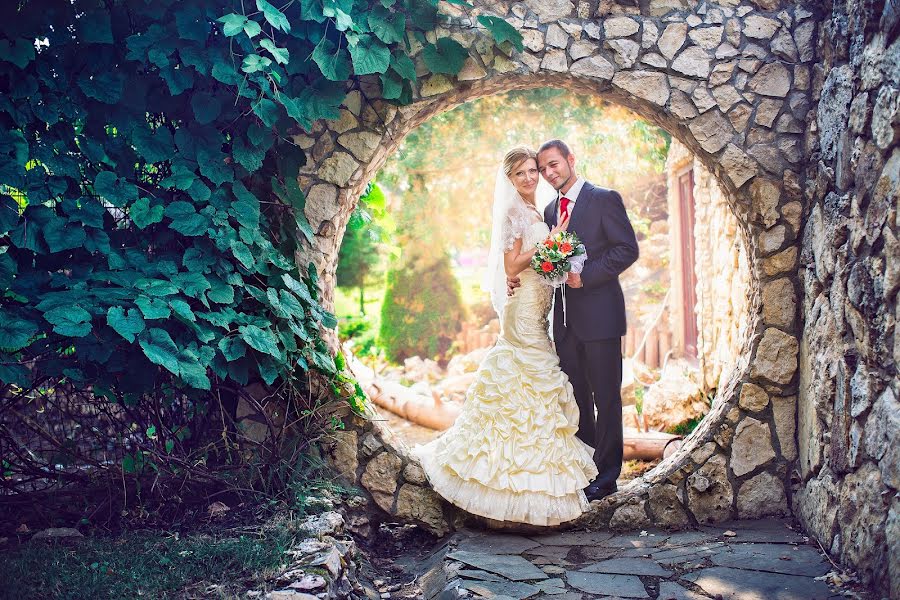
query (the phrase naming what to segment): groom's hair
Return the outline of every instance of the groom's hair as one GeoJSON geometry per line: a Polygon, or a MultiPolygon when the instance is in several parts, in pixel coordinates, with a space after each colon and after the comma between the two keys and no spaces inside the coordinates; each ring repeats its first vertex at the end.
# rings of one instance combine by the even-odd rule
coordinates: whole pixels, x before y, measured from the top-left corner
{"type": "Polygon", "coordinates": [[[561,140],[557,139],[553,139],[543,143],[538,150],[538,154],[550,149],[551,148],[555,148],[562,154],[563,158],[567,159],[571,153],[571,152],[567,144],[561,140]]]}

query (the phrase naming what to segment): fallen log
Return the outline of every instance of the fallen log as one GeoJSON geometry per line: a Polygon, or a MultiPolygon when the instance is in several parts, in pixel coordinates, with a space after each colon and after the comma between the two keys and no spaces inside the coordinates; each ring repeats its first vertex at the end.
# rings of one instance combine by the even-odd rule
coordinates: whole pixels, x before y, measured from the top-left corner
{"type": "Polygon", "coordinates": [[[418,425],[441,431],[447,429],[454,423],[460,412],[460,407],[454,404],[443,402],[437,394],[430,396],[415,393],[407,387],[395,382],[385,381],[375,381],[361,384],[365,392],[376,405],[392,412],[418,425]]]}
{"type": "Polygon", "coordinates": [[[623,442],[623,452],[625,460],[643,460],[648,461],[664,458],[675,452],[680,446],[683,440],[680,436],[659,432],[651,431],[639,433],[626,433],[623,442]]]}

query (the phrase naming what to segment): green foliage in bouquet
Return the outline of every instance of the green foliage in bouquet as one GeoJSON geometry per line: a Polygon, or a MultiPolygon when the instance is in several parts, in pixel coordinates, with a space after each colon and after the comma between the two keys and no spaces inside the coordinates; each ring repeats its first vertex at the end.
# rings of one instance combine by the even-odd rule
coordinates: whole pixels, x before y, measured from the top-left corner
{"type": "Polygon", "coordinates": [[[585,248],[578,238],[576,234],[568,232],[558,232],[558,233],[537,244],[537,250],[530,263],[533,270],[546,279],[558,279],[571,271],[572,267],[570,261],[573,257],[583,256],[586,252],[585,248]]]}
{"type": "Polygon", "coordinates": [[[388,356],[393,362],[400,362],[412,356],[419,356],[444,360],[466,315],[458,283],[451,270],[449,256],[443,255],[436,258],[421,260],[409,259],[402,261],[398,267],[389,271],[381,316],[380,345],[385,348],[388,356]]]}

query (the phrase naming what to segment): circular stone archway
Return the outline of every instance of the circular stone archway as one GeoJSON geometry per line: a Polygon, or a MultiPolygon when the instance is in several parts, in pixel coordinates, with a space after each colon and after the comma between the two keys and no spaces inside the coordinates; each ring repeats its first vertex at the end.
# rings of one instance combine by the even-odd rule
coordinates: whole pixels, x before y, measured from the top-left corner
{"type": "MultiPolygon", "coordinates": [[[[346,97],[339,120],[319,123],[293,138],[311,157],[301,172],[301,186],[307,195],[305,213],[317,236],[299,261],[316,265],[326,303],[333,299],[338,249],[351,212],[363,188],[408,133],[430,117],[469,100],[522,88],[555,87],[596,95],[627,108],[677,137],[717,178],[740,225],[750,261],[749,324],[739,360],[711,410],[678,452],[592,509],[579,523],[596,527],[690,526],[694,523],[789,513],[790,476],[798,455],[795,430],[800,324],[797,311],[799,234],[804,207],[799,176],[806,161],[804,137],[812,93],[812,65],[816,20],[801,5],[768,12],[750,3],[725,0],[721,3],[650,0],[643,13],[609,15],[594,2],[530,0],[516,3],[475,2],[475,11],[503,16],[524,34],[525,52],[504,53],[463,14],[435,34],[451,36],[471,51],[459,76],[430,75],[420,80],[411,105],[399,107],[379,99],[380,85],[376,79],[361,78],[346,97]],[[696,5],[693,9],[670,9],[681,4],[696,5]]],[[[453,511],[429,489],[426,479],[401,442],[375,421],[353,417],[347,430],[336,433],[329,449],[333,464],[348,479],[366,489],[376,504],[396,518],[416,522],[439,534],[448,530],[453,511]]],[[[768,7],[778,2],[757,0],[768,7]]]]}

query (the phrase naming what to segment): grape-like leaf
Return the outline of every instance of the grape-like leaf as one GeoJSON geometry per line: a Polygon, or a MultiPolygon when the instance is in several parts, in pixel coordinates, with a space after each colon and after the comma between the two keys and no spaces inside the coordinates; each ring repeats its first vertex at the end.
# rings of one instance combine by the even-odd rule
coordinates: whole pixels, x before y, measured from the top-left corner
{"type": "Polygon", "coordinates": [[[257,7],[263,14],[266,20],[274,27],[281,30],[286,33],[290,31],[290,23],[283,13],[274,6],[265,0],[256,0],[257,7]]]}
{"type": "Polygon", "coordinates": [[[150,361],[163,367],[175,375],[179,375],[179,352],[178,348],[167,331],[159,328],[150,328],[139,340],[139,344],[150,361]]]}
{"type": "Polygon", "coordinates": [[[272,60],[267,57],[263,57],[257,54],[250,54],[243,59],[241,70],[247,73],[254,73],[263,70],[272,64],[272,60]]]}
{"type": "Polygon", "coordinates": [[[192,95],[191,100],[191,104],[193,111],[198,123],[203,124],[208,124],[214,121],[219,115],[221,111],[221,101],[216,95],[206,92],[199,92],[192,95]]]}
{"type": "Polygon", "coordinates": [[[23,319],[13,318],[6,314],[0,315],[0,349],[10,352],[15,352],[27,346],[39,330],[36,324],[23,319]]]}
{"type": "Polygon", "coordinates": [[[107,313],[107,321],[108,325],[130,343],[134,341],[137,334],[140,334],[144,329],[145,323],[140,313],[137,309],[130,309],[126,312],[123,307],[115,306],[117,307],[110,307],[107,313]]]}
{"type": "Polygon", "coordinates": [[[290,58],[289,51],[285,48],[278,48],[269,38],[264,38],[259,45],[270,53],[278,64],[284,64],[288,63],[290,58]]]}
{"type": "Polygon", "coordinates": [[[54,326],[53,331],[61,335],[72,337],[82,337],[88,334],[92,329],[90,313],[78,306],[63,306],[48,311],[44,313],[44,318],[54,326]]]}
{"type": "Polygon", "coordinates": [[[448,37],[444,37],[437,40],[436,44],[428,44],[423,51],[423,57],[427,66],[433,73],[437,73],[455,75],[461,70],[468,55],[467,49],[453,39],[448,37]]]}
{"type": "Polygon", "coordinates": [[[415,83],[417,79],[415,64],[409,56],[400,52],[395,52],[392,56],[390,65],[393,70],[405,79],[415,83]]]}
{"type": "Polygon", "coordinates": [[[350,57],[345,47],[336,49],[333,43],[325,38],[315,47],[311,57],[316,63],[324,76],[331,81],[344,81],[349,77],[351,70],[350,57]]]}
{"type": "Polygon", "coordinates": [[[391,56],[390,51],[385,44],[373,36],[367,34],[358,37],[356,45],[350,47],[350,52],[352,60],[354,71],[357,75],[363,75],[377,73],[382,73],[388,68],[391,56]]]}
{"type": "Polygon", "coordinates": [[[244,30],[245,25],[248,20],[246,16],[232,13],[217,19],[217,21],[223,23],[223,32],[225,36],[232,37],[244,30]]]}
{"type": "Polygon", "coordinates": [[[129,215],[132,221],[139,229],[143,229],[150,225],[161,222],[163,217],[164,207],[160,204],[151,206],[149,198],[143,197],[137,200],[131,207],[129,211],[129,215]]]}
{"type": "Polygon", "coordinates": [[[94,181],[94,191],[100,196],[115,206],[119,207],[123,207],[137,199],[138,193],[136,186],[119,177],[114,173],[110,171],[101,171],[96,177],[94,181]]]}
{"type": "Polygon", "coordinates": [[[523,51],[523,36],[518,30],[502,18],[494,16],[480,15],[478,18],[478,22],[488,29],[498,45],[508,41],[512,44],[514,48],[520,52],[523,51]]]}
{"type": "Polygon", "coordinates": [[[393,13],[382,7],[376,5],[372,8],[368,18],[369,27],[376,37],[386,44],[400,43],[405,39],[406,19],[402,13],[396,12],[393,13]]]}
{"type": "Polygon", "coordinates": [[[242,339],[252,348],[260,352],[274,356],[279,358],[280,354],[277,340],[270,330],[261,328],[255,325],[242,326],[238,329],[242,339]]]}

